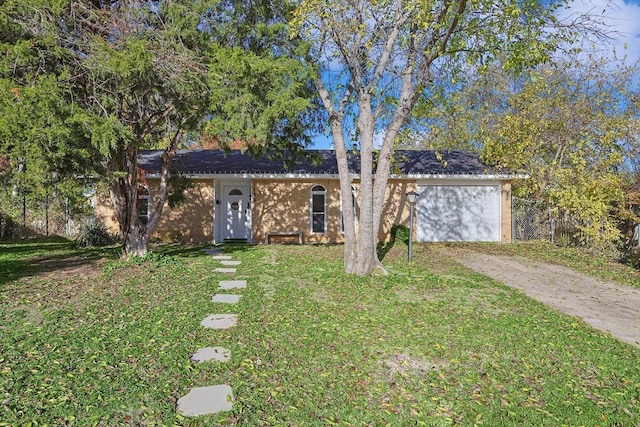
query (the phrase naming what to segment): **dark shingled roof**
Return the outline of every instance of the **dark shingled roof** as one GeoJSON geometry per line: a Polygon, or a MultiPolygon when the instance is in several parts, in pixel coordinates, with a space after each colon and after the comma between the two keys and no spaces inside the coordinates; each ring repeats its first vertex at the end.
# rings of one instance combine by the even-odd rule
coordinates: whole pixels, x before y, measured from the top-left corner
{"type": "MultiPolygon", "coordinates": [[[[172,169],[189,175],[210,174],[309,174],[317,175],[328,174],[338,175],[335,150],[308,150],[305,157],[296,160],[293,167],[287,169],[283,160],[276,160],[266,157],[254,157],[240,151],[204,150],[179,150],[172,164],[172,169]]],[[[399,150],[394,153],[397,167],[393,167],[403,175],[475,175],[496,173],[481,162],[477,153],[462,151],[440,151],[428,150],[399,150]]],[[[150,174],[159,173],[161,150],[143,150],[139,157],[139,166],[150,174]]],[[[349,152],[349,166],[351,171],[356,174],[360,173],[359,155],[349,152]]]]}

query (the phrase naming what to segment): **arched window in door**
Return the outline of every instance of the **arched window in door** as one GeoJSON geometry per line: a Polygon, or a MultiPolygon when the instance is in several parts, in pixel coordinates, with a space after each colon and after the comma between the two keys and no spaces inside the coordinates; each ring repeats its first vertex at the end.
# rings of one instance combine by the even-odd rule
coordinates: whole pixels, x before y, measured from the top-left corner
{"type": "Polygon", "coordinates": [[[324,186],[320,185],[316,185],[312,187],[311,194],[311,224],[313,233],[326,233],[326,190],[324,186]]]}
{"type": "Polygon", "coordinates": [[[142,186],[138,186],[137,192],[137,196],[136,207],[138,212],[138,216],[142,224],[147,224],[149,220],[150,199],[150,195],[149,191],[146,187],[142,186]]]}
{"type": "MultiPolygon", "coordinates": [[[[233,201],[229,206],[232,210],[237,211],[238,211],[240,207],[240,203],[237,201],[233,201]]],[[[238,189],[233,189],[229,192],[229,196],[241,196],[244,194],[238,189]]]]}

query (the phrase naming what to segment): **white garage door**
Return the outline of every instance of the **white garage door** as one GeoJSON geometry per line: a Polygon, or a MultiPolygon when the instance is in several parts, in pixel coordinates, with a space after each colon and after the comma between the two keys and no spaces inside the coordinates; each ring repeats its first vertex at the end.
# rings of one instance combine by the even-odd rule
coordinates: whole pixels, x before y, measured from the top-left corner
{"type": "Polygon", "coordinates": [[[500,185],[492,185],[462,186],[457,185],[445,186],[426,185],[418,186],[417,217],[417,237],[420,242],[452,242],[475,241],[500,241],[500,185]]]}

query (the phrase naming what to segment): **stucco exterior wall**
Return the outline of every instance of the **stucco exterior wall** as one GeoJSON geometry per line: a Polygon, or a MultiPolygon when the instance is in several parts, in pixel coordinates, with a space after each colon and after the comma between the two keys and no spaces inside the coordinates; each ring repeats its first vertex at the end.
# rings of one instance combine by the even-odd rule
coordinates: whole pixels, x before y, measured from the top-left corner
{"type": "Polygon", "coordinates": [[[512,242],[512,202],[511,181],[503,181],[501,188],[501,243],[508,243],[512,242]]]}
{"type": "MultiPolygon", "coordinates": [[[[344,241],[344,236],[341,230],[341,217],[339,183],[336,179],[300,180],[293,181],[289,180],[259,179],[253,181],[252,221],[253,227],[252,233],[254,243],[263,243],[267,232],[281,232],[302,231],[304,243],[339,243],[344,241]],[[313,233],[311,227],[311,189],[316,185],[322,185],[326,188],[327,220],[327,228],[326,233],[313,233]]],[[[407,192],[415,189],[415,183],[408,181],[394,180],[389,182],[384,204],[379,240],[388,240],[390,236],[390,230],[394,224],[409,225],[409,206],[405,196],[407,192]]],[[[269,241],[296,241],[291,238],[272,236],[269,241]]],[[[358,196],[358,212],[360,208],[359,186],[357,181],[354,185],[358,196]]]]}
{"type": "Polygon", "coordinates": [[[97,192],[95,196],[94,211],[94,217],[95,221],[104,223],[111,234],[119,234],[119,228],[117,220],[112,207],[112,203],[108,191],[103,192],[97,192]]]}
{"type": "MultiPolygon", "coordinates": [[[[340,228],[340,208],[339,185],[337,180],[324,179],[308,180],[281,180],[257,179],[253,181],[252,220],[253,243],[265,243],[266,232],[284,232],[299,231],[303,233],[303,242],[308,243],[328,243],[343,242],[343,237],[340,228]],[[311,226],[311,189],[317,185],[322,185],[326,190],[326,233],[313,233],[311,226]]],[[[275,236],[269,240],[275,242],[286,239],[275,236]]]]}
{"type": "MultiPolygon", "coordinates": [[[[193,180],[194,186],[187,193],[187,199],[184,204],[171,209],[167,203],[165,203],[160,221],[151,238],[153,240],[172,241],[189,243],[213,241],[213,180],[193,180]]],[[[105,224],[111,232],[118,233],[119,229],[110,198],[108,194],[99,194],[97,198],[94,213],[95,219],[105,224]]],[[[150,193],[150,207],[154,207],[159,184],[159,180],[149,180],[147,186],[150,193]]]]}
{"type": "MultiPolygon", "coordinates": [[[[213,180],[194,180],[192,189],[187,192],[187,199],[182,205],[172,208],[165,204],[161,218],[152,238],[165,241],[188,242],[213,242],[213,193],[213,180]]],[[[152,201],[157,189],[157,181],[155,185],[149,185],[152,201]]]]}
{"type": "MultiPolygon", "coordinates": [[[[385,197],[381,221],[381,229],[378,236],[378,241],[388,241],[391,236],[391,228],[396,224],[400,224],[409,227],[410,223],[410,206],[406,197],[406,193],[410,191],[416,191],[416,185],[414,181],[396,180],[389,180],[385,197]]],[[[416,234],[415,231],[416,225],[414,217],[414,238],[416,234]]]]}

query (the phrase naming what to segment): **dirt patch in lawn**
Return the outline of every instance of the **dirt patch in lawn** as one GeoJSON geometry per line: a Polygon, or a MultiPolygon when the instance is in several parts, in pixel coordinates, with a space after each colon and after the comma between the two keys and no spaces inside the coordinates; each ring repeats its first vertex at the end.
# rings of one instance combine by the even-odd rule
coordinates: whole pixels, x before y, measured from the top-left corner
{"type": "Polygon", "coordinates": [[[58,258],[54,257],[28,259],[30,268],[21,278],[6,285],[5,289],[7,301],[11,307],[24,308],[28,307],[39,311],[49,306],[60,306],[60,304],[76,304],[93,293],[94,288],[106,285],[103,281],[98,279],[101,274],[105,260],[90,260],[79,257],[58,258]]]}
{"type": "Polygon", "coordinates": [[[106,260],[102,259],[95,260],[78,257],[42,257],[27,260],[32,270],[32,275],[45,278],[49,280],[64,280],[71,276],[76,276],[82,278],[91,278],[101,274],[102,268],[106,260]]]}
{"type": "Polygon", "coordinates": [[[469,250],[457,249],[449,254],[465,266],[512,287],[522,290],[528,295],[565,313],[582,318],[587,323],[595,328],[607,332],[621,340],[636,346],[640,346],[640,290],[610,282],[601,281],[566,267],[550,264],[534,262],[521,258],[484,254],[469,250]]]}

